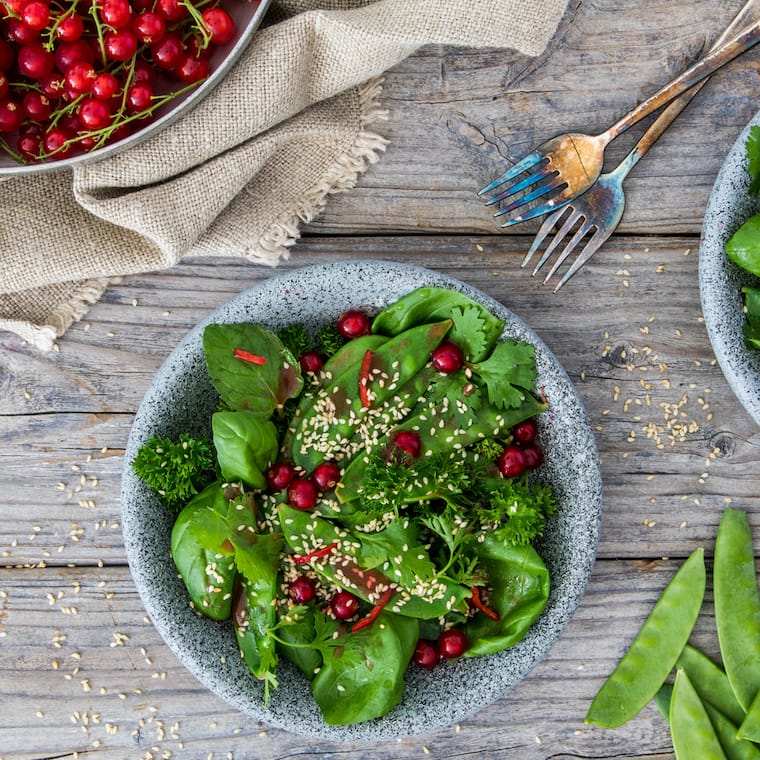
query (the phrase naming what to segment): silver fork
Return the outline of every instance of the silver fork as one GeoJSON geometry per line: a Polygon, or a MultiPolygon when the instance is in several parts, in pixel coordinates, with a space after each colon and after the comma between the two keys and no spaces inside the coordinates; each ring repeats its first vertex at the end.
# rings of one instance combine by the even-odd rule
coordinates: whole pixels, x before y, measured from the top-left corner
{"type": "MultiPolygon", "coordinates": [[[[544,221],[521,265],[525,267],[553,229],[558,229],[531,273],[535,276],[555,250],[573,233],[544,278],[543,284],[547,283],[567,259],[586,238],[585,244],[575,260],[565,272],[554,289],[555,294],[586,263],[611,235],[621,220],[625,206],[625,197],[622,186],[624,180],[632,169],[688,104],[708,80],[704,79],[672,102],[649,128],[619,165],[612,171],[601,175],[586,192],[555,211],[544,221]]],[[[713,44],[713,49],[720,46],[731,35],[747,23],[749,18],[757,13],[758,0],[748,0],[718,40],[713,44]]]]}
{"type": "Polygon", "coordinates": [[[587,190],[600,177],[606,145],[641,119],[660,108],[760,41],[760,21],[756,21],[723,45],[714,49],[632,110],[604,132],[597,135],[571,133],[557,136],[535,149],[501,176],[482,189],[479,196],[499,191],[487,201],[487,205],[499,204],[515,195],[524,193],[514,200],[509,200],[494,216],[500,216],[515,211],[535,201],[542,202],[501,225],[506,226],[542,215],[560,207],[587,190]]]}

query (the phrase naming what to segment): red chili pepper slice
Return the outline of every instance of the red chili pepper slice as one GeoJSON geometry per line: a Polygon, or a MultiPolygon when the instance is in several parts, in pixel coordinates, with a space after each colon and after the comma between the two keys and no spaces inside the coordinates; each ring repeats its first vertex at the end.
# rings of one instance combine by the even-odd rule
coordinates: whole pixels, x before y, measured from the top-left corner
{"type": "Polygon", "coordinates": [[[246,362],[258,365],[266,365],[266,358],[252,353],[240,348],[235,348],[233,352],[233,356],[246,362]]]}
{"type": "Polygon", "coordinates": [[[496,612],[485,605],[481,599],[478,587],[473,587],[470,599],[470,603],[477,609],[482,612],[490,618],[497,621],[501,618],[496,612]]]}
{"type": "Polygon", "coordinates": [[[383,609],[388,603],[392,597],[394,592],[394,588],[388,588],[382,595],[378,602],[368,614],[368,615],[355,623],[350,630],[353,632],[357,632],[371,625],[383,609]]]}
{"type": "Polygon", "coordinates": [[[370,378],[371,365],[373,356],[372,351],[367,350],[364,355],[362,362],[359,383],[359,394],[361,402],[365,408],[371,408],[371,400],[369,396],[369,391],[368,387],[370,378]]]}
{"type": "Polygon", "coordinates": [[[313,550],[303,555],[292,555],[291,558],[295,564],[304,564],[316,559],[324,557],[328,555],[338,547],[338,542],[335,542],[323,548],[313,550]]]}

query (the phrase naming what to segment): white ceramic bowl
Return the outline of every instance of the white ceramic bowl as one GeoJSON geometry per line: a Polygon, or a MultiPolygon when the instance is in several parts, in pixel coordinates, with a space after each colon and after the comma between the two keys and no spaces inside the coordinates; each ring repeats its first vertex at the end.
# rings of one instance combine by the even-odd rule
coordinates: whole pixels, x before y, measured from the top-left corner
{"type": "Polygon", "coordinates": [[[175,654],[200,681],[231,704],[254,718],[302,735],[348,741],[386,739],[425,732],[457,722],[496,700],[521,680],[548,651],[572,615],[586,587],[596,554],[601,516],[601,481],[594,438],[581,402],[563,368],[531,329],[498,302],[458,281],[427,270],[385,261],[320,265],[277,276],[231,300],[194,328],[172,353],[157,374],[137,413],[126,452],[122,491],[122,522],[126,549],[133,578],[152,621],[175,654]],[[506,322],[506,335],[535,345],[540,387],[544,388],[552,408],[540,419],[540,440],[546,455],[539,477],[552,486],[560,506],[538,548],[550,571],[552,589],[547,607],[519,644],[499,654],[450,662],[429,672],[412,667],[407,671],[404,697],[400,705],[381,719],[346,727],[326,726],[311,696],[307,680],[286,661],[278,669],[279,688],[265,707],[262,685],[249,673],[239,655],[231,625],[216,623],[198,616],[188,607],[188,597],[168,551],[172,519],[132,471],[132,461],[139,447],[152,435],[209,434],[210,417],[218,401],[207,376],[201,342],[204,325],[214,322],[254,321],[275,330],[296,321],[311,329],[334,321],[350,307],[375,312],[413,289],[428,285],[453,288],[479,301],[506,322]]]}

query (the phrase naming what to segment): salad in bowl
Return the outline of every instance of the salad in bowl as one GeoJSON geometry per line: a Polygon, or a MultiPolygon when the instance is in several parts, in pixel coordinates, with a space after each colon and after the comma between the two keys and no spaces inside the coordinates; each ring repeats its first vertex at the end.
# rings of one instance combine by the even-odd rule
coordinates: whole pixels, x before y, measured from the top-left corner
{"type": "MultiPolygon", "coordinates": [[[[203,375],[202,413],[181,414],[159,426],[150,392],[151,425],[136,424],[125,468],[125,534],[133,572],[154,621],[181,658],[206,684],[255,716],[299,732],[348,737],[412,733],[444,722],[426,700],[439,691],[450,706],[457,669],[488,680],[487,700],[521,677],[548,648],[577,603],[593,560],[597,539],[599,486],[593,441],[579,454],[587,470],[571,484],[550,474],[557,460],[552,433],[571,389],[545,385],[544,350],[529,336],[508,334],[506,320],[474,293],[445,282],[424,282],[424,270],[402,271],[409,283],[378,307],[359,298],[325,321],[304,314],[282,321],[234,312],[215,314],[195,331],[192,369],[185,354],[173,355],[186,373],[203,375]],[[159,531],[166,554],[149,560],[134,547],[146,528],[159,531]],[[194,643],[178,634],[176,616],[216,650],[199,659],[194,643]],[[167,588],[157,589],[157,563],[161,576],[174,575],[169,603],[156,620],[157,595],[166,600],[167,588]],[[298,717],[286,719],[295,692],[300,695],[298,717]],[[577,486],[585,488],[579,511],[572,511],[577,486]],[[151,522],[135,510],[149,498],[151,522]],[[581,564],[566,565],[578,551],[581,564]],[[563,543],[576,530],[576,544],[563,543]]],[[[452,721],[483,704],[477,691],[450,715],[452,721]]],[[[303,295],[302,284],[279,281],[282,296],[303,295]]],[[[297,273],[309,283],[332,272],[328,268],[297,273]]],[[[196,393],[180,390],[180,403],[193,404],[196,393]]]]}

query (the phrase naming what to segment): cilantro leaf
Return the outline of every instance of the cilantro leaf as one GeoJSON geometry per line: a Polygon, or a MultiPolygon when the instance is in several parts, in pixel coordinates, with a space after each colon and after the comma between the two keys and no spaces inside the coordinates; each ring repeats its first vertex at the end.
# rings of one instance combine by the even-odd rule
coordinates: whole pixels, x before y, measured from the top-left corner
{"type": "Polygon", "coordinates": [[[472,306],[465,306],[451,310],[451,317],[453,324],[449,337],[462,351],[467,361],[476,361],[484,356],[488,349],[485,332],[485,321],[482,316],[482,310],[472,306]]]}
{"type": "Polygon", "coordinates": [[[493,406],[503,409],[519,407],[525,399],[525,395],[533,388],[537,377],[534,347],[528,344],[508,340],[497,344],[489,358],[472,366],[473,370],[485,384],[488,397],[493,406]]]}

